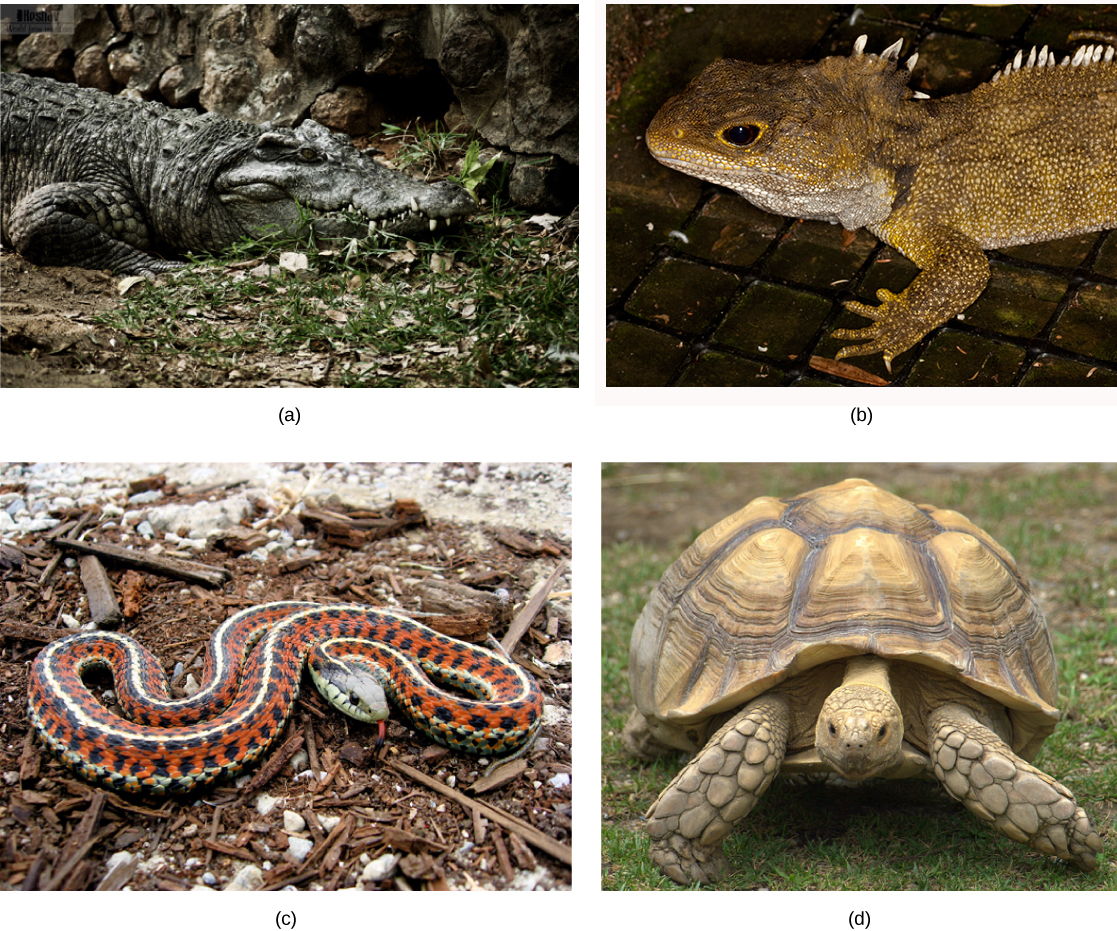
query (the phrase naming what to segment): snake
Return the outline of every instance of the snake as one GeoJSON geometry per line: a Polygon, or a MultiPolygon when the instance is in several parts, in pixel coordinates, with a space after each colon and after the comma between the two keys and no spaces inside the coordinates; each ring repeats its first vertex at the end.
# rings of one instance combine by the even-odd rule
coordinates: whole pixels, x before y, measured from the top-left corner
{"type": "Polygon", "coordinates": [[[189,792],[237,774],[263,757],[283,731],[298,695],[304,667],[327,700],[349,716],[378,723],[382,742],[389,698],[419,730],[441,745],[483,757],[518,756],[533,741],[543,721],[543,699],[536,679],[500,651],[457,640],[401,614],[364,605],[282,601],[250,607],[231,616],[217,628],[208,646],[199,690],[187,698],[173,698],[166,677],[154,656],[130,636],[106,630],[85,631],[53,641],[39,653],[31,667],[28,691],[28,715],[39,740],[80,778],[119,792],[161,795],[189,792]],[[108,710],[85,685],[82,677],[96,669],[111,673],[122,716],[108,710]]]}

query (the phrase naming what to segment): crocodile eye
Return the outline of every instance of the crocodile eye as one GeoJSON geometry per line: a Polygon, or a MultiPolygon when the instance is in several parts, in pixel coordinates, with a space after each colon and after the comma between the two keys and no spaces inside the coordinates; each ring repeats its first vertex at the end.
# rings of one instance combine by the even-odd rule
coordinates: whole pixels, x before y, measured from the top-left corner
{"type": "Polygon", "coordinates": [[[310,147],[302,147],[299,151],[299,157],[302,161],[310,163],[320,160],[319,152],[315,149],[310,147]]]}
{"type": "Polygon", "coordinates": [[[731,145],[739,147],[745,147],[753,143],[761,134],[760,127],[753,125],[747,125],[743,126],[735,126],[728,128],[722,132],[722,138],[731,145]]]}

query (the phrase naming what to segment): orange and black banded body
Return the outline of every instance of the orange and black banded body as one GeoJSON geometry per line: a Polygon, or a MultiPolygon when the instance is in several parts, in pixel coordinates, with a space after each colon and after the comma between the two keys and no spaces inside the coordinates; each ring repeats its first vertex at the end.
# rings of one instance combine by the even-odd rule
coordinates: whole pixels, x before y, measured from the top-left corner
{"type": "Polygon", "coordinates": [[[543,700],[536,681],[517,665],[493,651],[447,637],[407,617],[365,606],[278,602],[247,609],[224,621],[210,644],[201,690],[189,699],[171,699],[165,676],[154,657],[130,637],[103,631],[82,633],[53,642],[40,653],[32,667],[28,699],[31,722],[44,743],[80,776],[119,791],[163,794],[193,790],[234,774],[260,759],[283,730],[298,693],[304,663],[348,662],[368,669],[415,725],[441,744],[475,754],[504,755],[525,747],[542,723],[543,700]],[[111,670],[126,720],[101,705],[82,682],[83,673],[95,667],[111,670]],[[439,688],[430,677],[474,695],[471,699],[439,688]]]}

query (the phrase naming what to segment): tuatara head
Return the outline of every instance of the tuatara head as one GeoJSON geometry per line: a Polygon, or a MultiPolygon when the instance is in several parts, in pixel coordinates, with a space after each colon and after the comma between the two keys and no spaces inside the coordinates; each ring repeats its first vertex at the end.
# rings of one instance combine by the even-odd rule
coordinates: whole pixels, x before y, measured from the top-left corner
{"type": "Polygon", "coordinates": [[[770,65],[758,65],[727,59],[712,63],[683,92],[663,105],[647,130],[646,141],[653,156],[662,163],[683,172],[731,188],[762,209],[782,215],[841,223],[850,230],[887,217],[894,197],[884,176],[872,170],[869,155],[878,144],[883,116],[890,115],[887,125],[920,119],[919,107],[906,104],[914,95],[907,87],[911,70],[897,70],[898,43],[880,56],[864,53],[863,37],[854,47],[853,57],[831,57],[817,63],[798,62],[770,65]]]}

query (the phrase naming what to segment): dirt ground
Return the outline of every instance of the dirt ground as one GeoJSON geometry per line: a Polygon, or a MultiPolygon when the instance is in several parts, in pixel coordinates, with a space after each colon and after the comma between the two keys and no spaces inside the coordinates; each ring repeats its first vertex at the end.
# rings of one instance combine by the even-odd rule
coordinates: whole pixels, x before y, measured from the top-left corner
{"type": "MultiPolygon", "coordinates": [[[[0,257],[0,285],[4,298],[0,311],[0,329],[3,351],[0,355],[0,387],[47,388],[92,388],[189,386],[194,387],[229,387],[229,367],[181,357],[171,346],[164,354],[145,351],[152,335],[140,329],[125,331],[92,322],[96,316],[113,310],[121,299],[116,287],[123,279],[104,272],[72,267],[39,267],[8,251],[0,257]]],[[[244,351],[236,368],[235,387],[316,386],[327,384],[332,359],[330,352],[306,350],[279,354],[262,347],[244,351]]],[[[208,308],[207,315],[223,323],[236,308],[208,308]]]]}
{"type": "MultiPolygon", "coordinates": [[[[329,707],[307,681],[278,747],[301,735],[310,758],[297,766],[325,774],[321,781],[296,775],[289,760],[262,786],[226,784],[182,798],[155,800],[103,791],[76,778],[32,739],[26,711],[27,668],[44,643],[55,637],[60,614],[88,619],[85,590],[76,569],[51,564],[56,552],[46,532],[0,552],[5,591],[0,616],[0,774],[0,888],[79,888],[184,889],[203,884],[223,888],[235,877],[263,888],[569,888],[571,880],[571,705],[569,537],[439,517],[381,539],[341,542],[320,523],[269,513],[260,515],[320,551],[318,557],[259,563],[212,544],[196,561],[229,570],[231,582],[217,589],[106,565],[115,592],[127,591],[137,607],[122,627],[156,655],[166,672],[198,661],[217,624],[243,607],[276,600],[359,601],[415,614],[425,608],[418,594],[432,579],[449,578],[483,594],[507,589],[512,607],[492,622],[491,633],[499,638],[527,601],[530,589],[559,569],[555,585],[512,655],[537,678],[548,706],[542,733],[530,752],[490,789],[475,790],[486,769],[477,759],[436,746],[393,711],[383,751],[375,752],[375,727],[348,720],[329,707]],[[364,870],[387,854],[399,855],[397,866],[382,878],[364,870]],[[312,842],[306,858],[296,856],[293,835],[312,842]]],[[[116,543],[120,528],[94,523],[82,538],[116,543]]],[[[181,500],[221,500],[218,492],[182,496],[181,500]]],[[[423,616],[434,627],[446,621],[423,616]]]]}
{"type": "MultiPolygon", "coordinates": [[[[143,327],[122,330],[93,322],[96,316],[113,310],[122,299],[116,289],[126,279],[103,272],[73,267],[39,267],[8,251],[0,256],[0,287],[4,298],[0,308],[0,386],[32,388],[197,387],[328,387],[336,384],[338,351],[315,340],[296,350],[277,352],[266,343],[241,348],[235,366],[224,355],[213,362],[195,352],[182,352],[172,341],[155,353],[149,348],[156,334],[143,327]]],[[[250,327],[262,309],[233,302],[199,309],[196,323],[221,327],[238,322],[250,327]]],[[[233,267],[211,271],[214,276],[231,275],[233,267]]]]}
{"type": "Polygon", "coordinates": [[[0,258],[0,290],[4,297],[0,317],[3,351],[0,355],[0,387],[144,387],[142,368],[117,331],[83,322],[114,307],[118,299],[111,275],[102,272],[66,267],[49,268],[36,266],[7,251],[0,258]]]}

